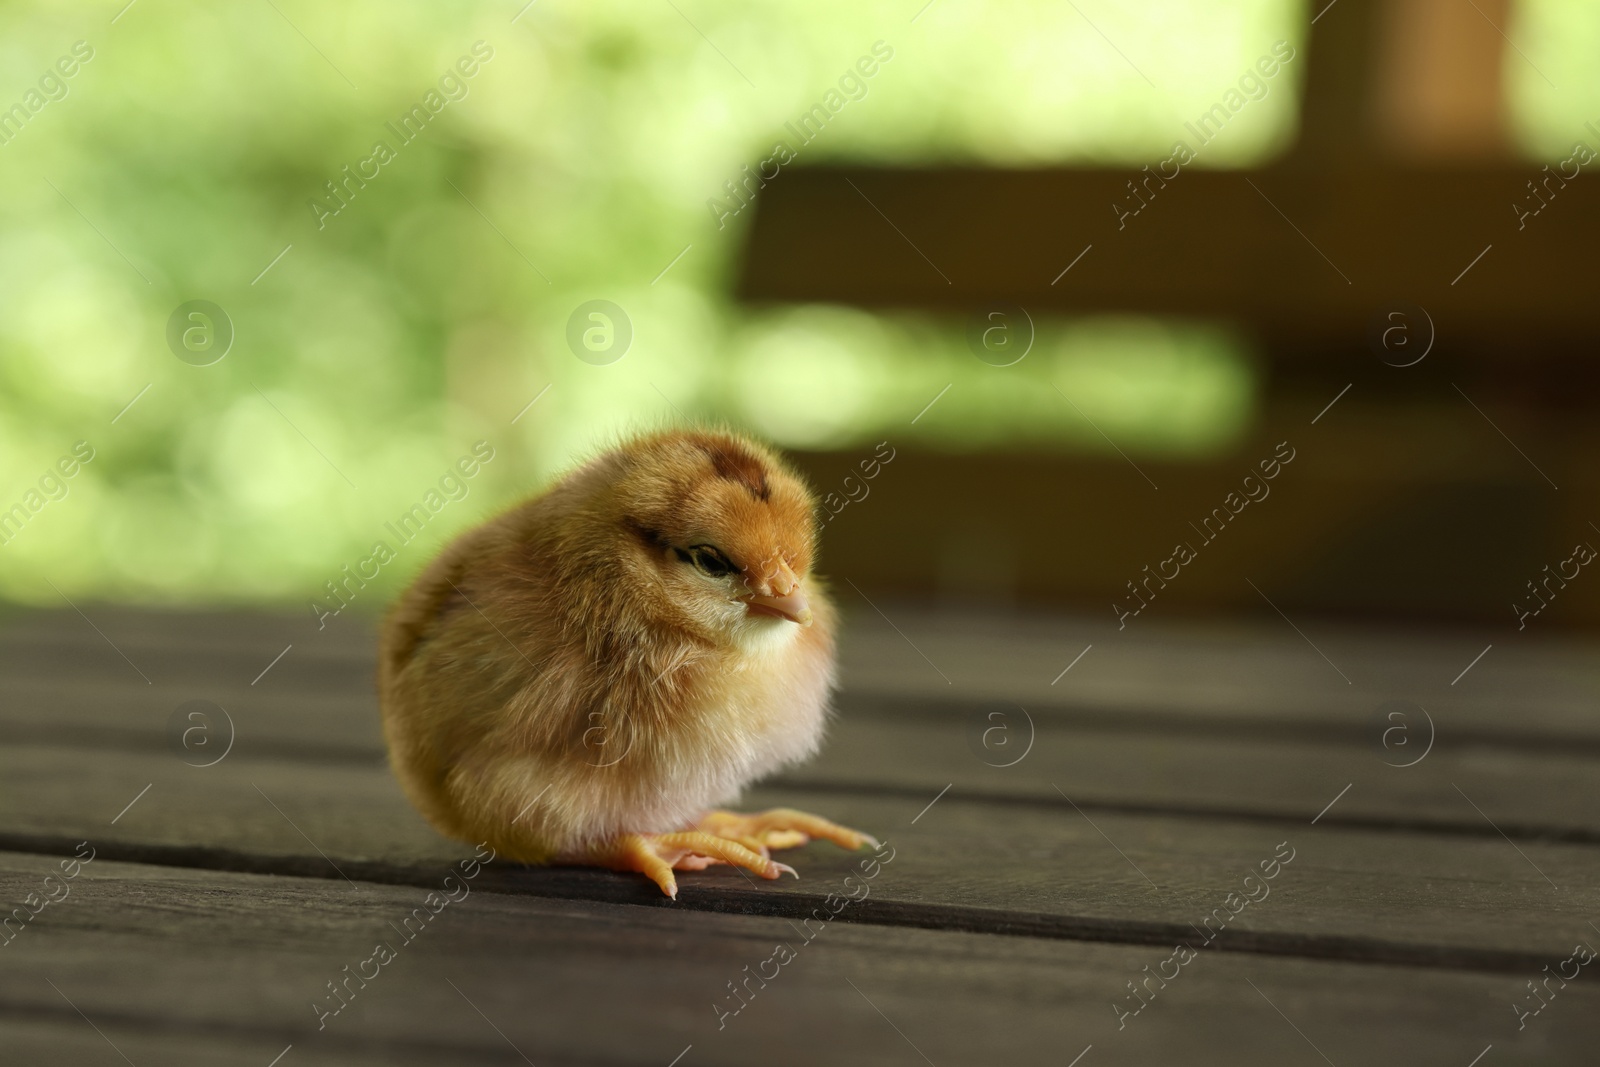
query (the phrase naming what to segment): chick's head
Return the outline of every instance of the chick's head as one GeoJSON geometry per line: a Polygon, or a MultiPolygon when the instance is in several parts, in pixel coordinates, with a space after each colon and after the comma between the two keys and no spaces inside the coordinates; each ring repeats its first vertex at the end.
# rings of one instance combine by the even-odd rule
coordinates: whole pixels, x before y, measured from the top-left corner
{"type": "Polygon", "coordinates": [[[663,434],[638,441],[624,450],[626,462],[614,489],[623,527],[632,538],[634,565],[660,613],[716,643],[754,647],[791,636],[814,620],[806,589],[816,548],[814,500],[803,482],[767,449],[745,438],[726,432],[697,431],[663,434]]]}

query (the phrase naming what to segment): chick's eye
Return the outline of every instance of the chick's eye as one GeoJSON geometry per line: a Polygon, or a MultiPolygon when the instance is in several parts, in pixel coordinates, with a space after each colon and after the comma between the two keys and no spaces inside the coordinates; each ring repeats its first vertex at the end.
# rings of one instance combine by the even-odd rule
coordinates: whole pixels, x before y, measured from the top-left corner
{"type": "Polygon", "coordinates": [[[734,569],[730,561],[715,547],[708,545],[691,546],[686,552],[680,552],[680,558],[686,557],[697,569],[708,576],[719,577],[732,573],[734,569]]]}

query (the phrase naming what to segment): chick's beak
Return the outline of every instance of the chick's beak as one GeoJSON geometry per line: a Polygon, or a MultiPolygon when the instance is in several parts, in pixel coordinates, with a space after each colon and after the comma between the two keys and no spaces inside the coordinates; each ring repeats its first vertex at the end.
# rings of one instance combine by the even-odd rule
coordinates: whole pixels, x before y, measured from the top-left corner
{"type": "Polygon", "coordinates": [[[783,560],[779,560],[774,570],[749,584],[754,592],[739,599],[747,605],[747,613],[753,615],[765,615],[784,618],[803,626],[809,625],[813,618],[808,602],[801,588],[799,579],[783,560]]]}
{"type": "Polygon", "coordinates": [[[785,596],[753,594],[741,598],[747,607],[747,612],[752,615],[767,615],[785,618],[804,626],[809,625],[812,620],[812,614],[805,596],[797,590],[785,596]]]}

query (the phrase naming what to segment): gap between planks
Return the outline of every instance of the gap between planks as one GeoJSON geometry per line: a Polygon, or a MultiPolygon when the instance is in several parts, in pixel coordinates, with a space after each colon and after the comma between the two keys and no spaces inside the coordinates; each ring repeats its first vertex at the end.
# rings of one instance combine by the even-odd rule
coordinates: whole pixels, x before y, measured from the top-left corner
{"type": "MultiPolygon", "coordinates": [[[[492,872],[474,888],[496,894],[614,905],[681,908],[704,912],[801,919],[826,906],[825,896],[724,886],[681,885],[676,902],[635,878],[599,870],[551,867],[492,872]]],[[[868,897],[834,920],[872,926],[918,928],[952,933],[1151,946],[1169,946],[1196,936],[1192,924],[1058,915],[963,906],[893,902],[868,897]]],[[[1539,972],[1549,954],[1415,943],[1367,937],[1232,929],[1207,946],[1219,952],[1361,964],[1514,975],[1539,972]]],[[[97,845],[97,855],[113,862],[245,874],[331,880],[342,877],[382,885],[434,888],[438,878],[437,869],[351,860],[342,860],[342,873],[334,872],[323,857],[269,857],[232,849],[107,843],[97,845]]],[[[0,833],[0,853],[59,856],[77,845],[69,836],[0,833]]]]}

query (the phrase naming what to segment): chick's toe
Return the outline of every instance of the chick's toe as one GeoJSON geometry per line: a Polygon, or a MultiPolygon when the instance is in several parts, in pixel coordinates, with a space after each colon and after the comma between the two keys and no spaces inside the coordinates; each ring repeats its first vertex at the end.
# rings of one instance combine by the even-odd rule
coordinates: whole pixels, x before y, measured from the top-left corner
{"type": "Polygon", "coordinates": [[[771,849],[783,849],[802,845],[814,838],[830,841],[845,849],[856,850],[867,844],[878,848],[878,841],[870,835],[846,828],[822,818],[792,809],[781,808],[750,815],[718,810],[710,811],[699,821],[698,828],[705,832],[741,842],[755,841],[771,849]]]}
{"type": "Polygon", "coordinates": [[[799,877],[791,866],[770,860],[764,849],[754,850],[723,836],[695,830],[670,833],[623,834],[587,853],[582,859],[584,863],[619,871],[643,873],[658,885],[666,895],[676,899],[677,885],[673,870],[701,870],[715,864],[727,864],[744,868],[767,879],[776,879],[784,873],[799,877]]]}

